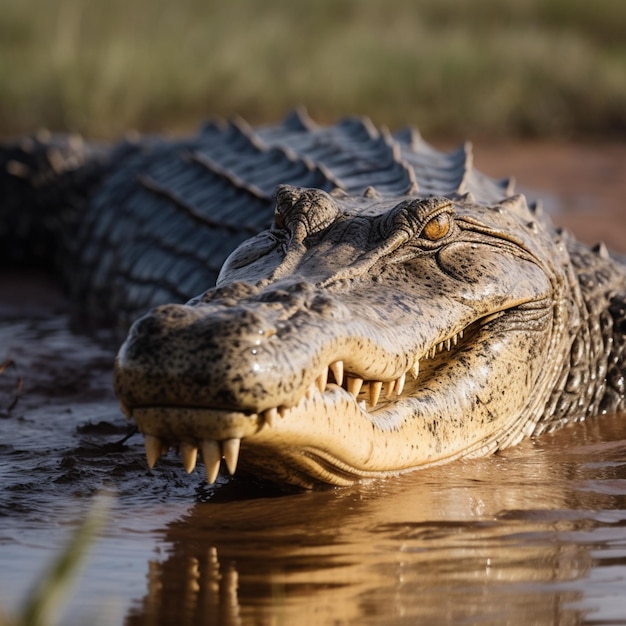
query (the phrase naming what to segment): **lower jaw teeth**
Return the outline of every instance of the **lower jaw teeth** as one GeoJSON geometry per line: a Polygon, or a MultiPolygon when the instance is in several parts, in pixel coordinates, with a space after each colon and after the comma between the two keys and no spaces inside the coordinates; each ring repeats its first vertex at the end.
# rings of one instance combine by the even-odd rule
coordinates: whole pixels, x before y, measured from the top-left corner
{"type": "MultiPolygon", "coordinates": [[[[239,456],[240,444],[240,438],[231,438],[221,441],[209,440],[201,442],[200,448],[208,482],[212,484],[217,478],[223,457],[229,472],[233,476],[236,470],[239,456]]],[[[145,435],[144,438],[148,467],[153,468],[158,458],[168,450],[168,445],[160,438],[150,435],[145,435]]],[[[189,474],[195,469],[198,455],[198,447],[192,443],[182,442],[179,447],[184,468],[189,474]]]]}

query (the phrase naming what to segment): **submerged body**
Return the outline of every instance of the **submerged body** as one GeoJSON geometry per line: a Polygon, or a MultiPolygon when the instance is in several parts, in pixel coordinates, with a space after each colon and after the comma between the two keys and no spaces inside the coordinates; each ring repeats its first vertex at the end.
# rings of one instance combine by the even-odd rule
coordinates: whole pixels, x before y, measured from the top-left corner
{"type": "Polygon", "coordinates": [[[128,315],[149,305],[195,297],[189,303],[161,305],[135,322],[115,364],[115,387],[122,406],[143,431],[150,465],[170,446],[178,447],[189,472],[200,450],[209,480],[214,480],[223,456],[230,473],[239,468],[275,481],[309,487],[320,482],[340,484],[413,470],[462,457],[484,455],[563,424],[622,408],[626,272],[601,246],[591,251],[559,231],[507,183],[494,183],[473,170],[469,147],[447,156],[436,152],[412,132],[391,136],[360,120],[324,128],[297,114],[280,126],[253,131],[242,125],[210,126],[184,145],[125,147],[120,165],[107,156],[98,172],[104,183],[87,197],[84,217],[77,218],[79,278],[72,280],[93,312],[102,301],[128,315]],[[219,262],[240,243],[223,265],[215,287],[205,291],[219,262]]]}

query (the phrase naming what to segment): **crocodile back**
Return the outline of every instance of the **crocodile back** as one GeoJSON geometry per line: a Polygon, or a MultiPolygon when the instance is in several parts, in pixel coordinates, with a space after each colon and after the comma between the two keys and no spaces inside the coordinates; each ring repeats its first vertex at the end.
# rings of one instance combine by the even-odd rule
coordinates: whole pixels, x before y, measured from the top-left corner
{"type": "Polygon", "coordinates": [[[392,134],[363,118],[350,118],[328,127],[315,124],[301,109],[289,115],[281,124],[253,129],[241,120],[207,123],[191,138],[171,140],[149,137],[104,150],[92,148],[73,138],[56,138],[53,143],[30,139],[31,145],[12,144],[2,151],[4,177],[0,178],[6,200],[1,210],[4,230],[0,237],[5,252],[2,260],[47,263],[52,257],[88,318],[126,324],[143,311],[162,302],[183,302],[212,286],[225,259],[240,243],[271,225],[273,214],[272,192],[279,183],[330,191],[339,188],[349,194],[362,194],[372,187],[384,195],[438,195],[471,193],[480,203],[495,203],[513,193],[511,180],[496,181],[475,171],[470,143],[448,153],[439,152],[425,142],[414,128],[392,134]]]}

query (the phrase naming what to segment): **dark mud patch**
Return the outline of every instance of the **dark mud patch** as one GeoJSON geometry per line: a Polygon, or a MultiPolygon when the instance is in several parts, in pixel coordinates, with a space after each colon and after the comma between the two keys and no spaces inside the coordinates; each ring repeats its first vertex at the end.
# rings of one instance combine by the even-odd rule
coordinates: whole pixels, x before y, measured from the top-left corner
{"type": "MultiPolygon", "coordinates": [[[[147,469],[141,437],[120,412],[112,388],[112,365],[119,342],[112,333],[102,332],[92,337],[72,329],[69,304],[56,292],[52,309],[39,308],[36,316],[23,318],[24,309],[30,310],[31,304],[5,297],[0,315],[0,363],[6,364],[0,375],[0,483],[0,516],[12,517],[19,513],[36,515],[57,505],[69,497],[88,497],[104,487],[114,489],[120,499],[128,498],[160,502],[179,497],[193,500],[200,481],[180,474],[180,466],[166,457],[156,473],[147,469]]],[[[30,275],[17,276],[13,279],[20,289],[13,293],[23,294],[28,281],[32,281],[30,294],[40,293],[41,279],[30,275]]],[[[11,281],[4,276],[3,287],[11,287],[11,281]]]]}

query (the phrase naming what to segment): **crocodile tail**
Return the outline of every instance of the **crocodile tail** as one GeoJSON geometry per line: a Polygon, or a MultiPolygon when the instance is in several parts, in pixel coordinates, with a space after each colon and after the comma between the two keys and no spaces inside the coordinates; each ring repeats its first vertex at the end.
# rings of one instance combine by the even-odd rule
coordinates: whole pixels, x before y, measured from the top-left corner
{"type": "Polygon", "coordinates": [[[91,190],[100,182],[107,168],[108,150],[85,143],[78,135],[52,135],[46,132],[41,132],[34,136],[0,143],[0,267],[50,267],[51,263],[58,265],[64,256],[71,254],[72,241],[91,190]]]}

